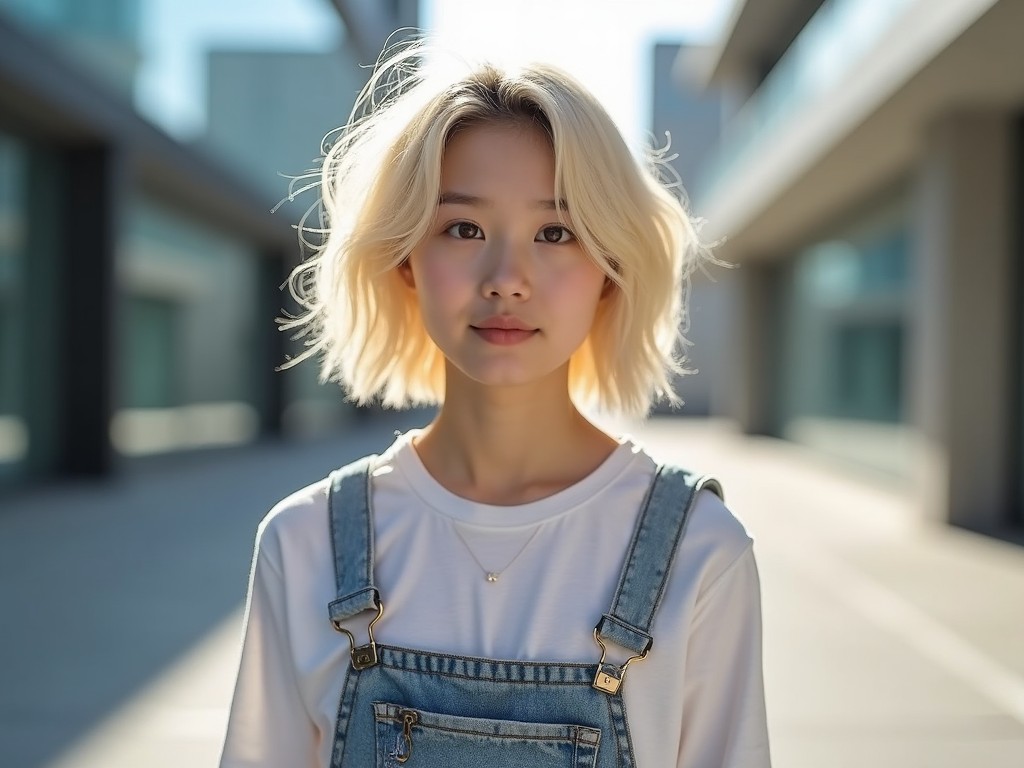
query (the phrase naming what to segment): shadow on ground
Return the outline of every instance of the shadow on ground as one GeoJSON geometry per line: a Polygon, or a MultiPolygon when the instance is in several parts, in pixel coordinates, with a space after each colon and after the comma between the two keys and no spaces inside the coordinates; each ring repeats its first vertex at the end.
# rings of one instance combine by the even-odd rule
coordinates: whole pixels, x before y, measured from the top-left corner
{"type": "Polygon", "coordinates": [[[425,414],[403,413],[382,416],[333,439],[299,443],[273,442],[236,449],[171,456],[134,464],[113,481],[46,486],[1,499],[0,523],[0,659],[0,765],[35,768],[46,765],[172,663],[243,602],[255,531],[260,518],[283,496],[325,476],[332,469],[369,452],[381,451],[393,440],[393,431],[425,423],[425,414]]]}

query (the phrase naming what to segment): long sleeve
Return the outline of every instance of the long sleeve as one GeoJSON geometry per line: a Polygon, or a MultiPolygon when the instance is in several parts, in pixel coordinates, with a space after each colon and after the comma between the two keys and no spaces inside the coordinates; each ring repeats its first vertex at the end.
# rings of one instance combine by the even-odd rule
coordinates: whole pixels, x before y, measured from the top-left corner
{"type": "Polygon", "coordinates": [[[752,548],[748,547],[698,599],[687,652],[684,724],[678,759],[678,768],[768,768],[770,764],[763,682],[760,583],[752,548]]]}
{"type": "Polygon", "coordinates": [[[285,618],[286,613],[285,594],[279,565],[273,562],[277,543],[271,528],[260,527],[250,578],[245,617],[242,653],[220,768],[243,768],[293,766],[313,766],[317,765],[315,728],[302,699],[297,685],[285,618]]]}

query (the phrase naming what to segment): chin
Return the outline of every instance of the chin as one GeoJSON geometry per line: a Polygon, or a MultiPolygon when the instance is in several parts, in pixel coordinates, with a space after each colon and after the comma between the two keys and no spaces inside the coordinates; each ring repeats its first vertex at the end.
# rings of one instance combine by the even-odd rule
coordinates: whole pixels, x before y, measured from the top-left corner
{"type": "Polygon", "coordinates": [[[540,377],[524,375],[498,374],[487,374],[481,373],[476,375],[467,374],[467,378],[471,382],[480,386],[493,387],[516,387],[528,385],[539,380],[540,377]]]}
{"type": "Polygon", "coordinates": [[[520,387],[550,382],[550,377],[559,370],[560,366],[530,370],[525,370],[520,366],[480,366],[457,366],[462,376],[469,382],[488,387],[520,387]]]}

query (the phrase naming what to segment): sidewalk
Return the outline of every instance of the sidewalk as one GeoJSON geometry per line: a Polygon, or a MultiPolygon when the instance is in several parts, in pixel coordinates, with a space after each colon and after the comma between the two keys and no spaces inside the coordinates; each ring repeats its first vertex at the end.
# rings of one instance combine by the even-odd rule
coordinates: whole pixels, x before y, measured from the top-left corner
{"type": "Polygon", "coordinates": [[[796,446],[765,438],[747,438],[701,424],[680,429],[659,421],[643,432],[644,441],[654,453],[713,472],[723,480],[729,505],[745,521],[756,540],[764,599],[766,688],[774,764],[778,768],[825,766],[1020,768],[1024,763],[1024,548],[952,528],[922,523],[913,517],[907,497],[875,481],[856,482],[855,476],[796,446]]]}
{"type": "MultiPolygon", "coordinates": [[[[724,483],[728,502],[756,538],[764,595],[766,681],[774,762],[777,767],[837,766],[1020,768],[1024,760],[1024,549],[964,532],[917,523],[899,492],[855,479],[794,446],[772,440],[740,437],[717,423],[659,420],[631,430],[655,455],[716,474],[724,483]]],[[[277,499],[354,457],[389,444],[392,429],[412,426],[397,420],[343,439],[304,445],[261,445],[229,453],[183,456],[148,465],[115,485],[69,487],[35,492],[0,514],[0,604],[5,625],[0,642],[0,764],[6,768],[212,767],[216,763],[236,666],[243,594],[255,525],[277,499]]]]}

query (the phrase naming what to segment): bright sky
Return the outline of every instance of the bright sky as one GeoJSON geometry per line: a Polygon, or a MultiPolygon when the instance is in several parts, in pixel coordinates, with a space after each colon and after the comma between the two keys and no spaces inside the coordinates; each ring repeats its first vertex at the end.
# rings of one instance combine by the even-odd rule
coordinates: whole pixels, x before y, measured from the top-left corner
{"type": "MultiPolygon", "coordinates": [[[[656,42],[707,42],[720,27],[733,0],[518,0],[510,2],[475,0],[421,0],[420,25],[435,34],[441,43],[473,56],[516,57],[543,60],[569,70],[597,95],[635,148],[645,140],[649,116],[651,46],[656,42]]],[[[137,96],[140,109],[183,140],[201,133],[205,122],[204,51],[209,48],[326,50],[334,46],[342,33],[336,14],[328,0],[143,0],[143,48],[146,56],[139,80],[137,96]]]]}
{"type": "Polygon", "coordinates": [[[643,145],[649,131],[652,51],[655,42],[710,42],[724,21],[733,0],[518,0],[514,2],[483,2],[479,0],[436,0],[421,4],[421,23],[436,34],[440,42],[472,55],[500,59],[504,57],[544,61],[564,68],[584,83],[605,106],[633,148],[643,145]]]}

